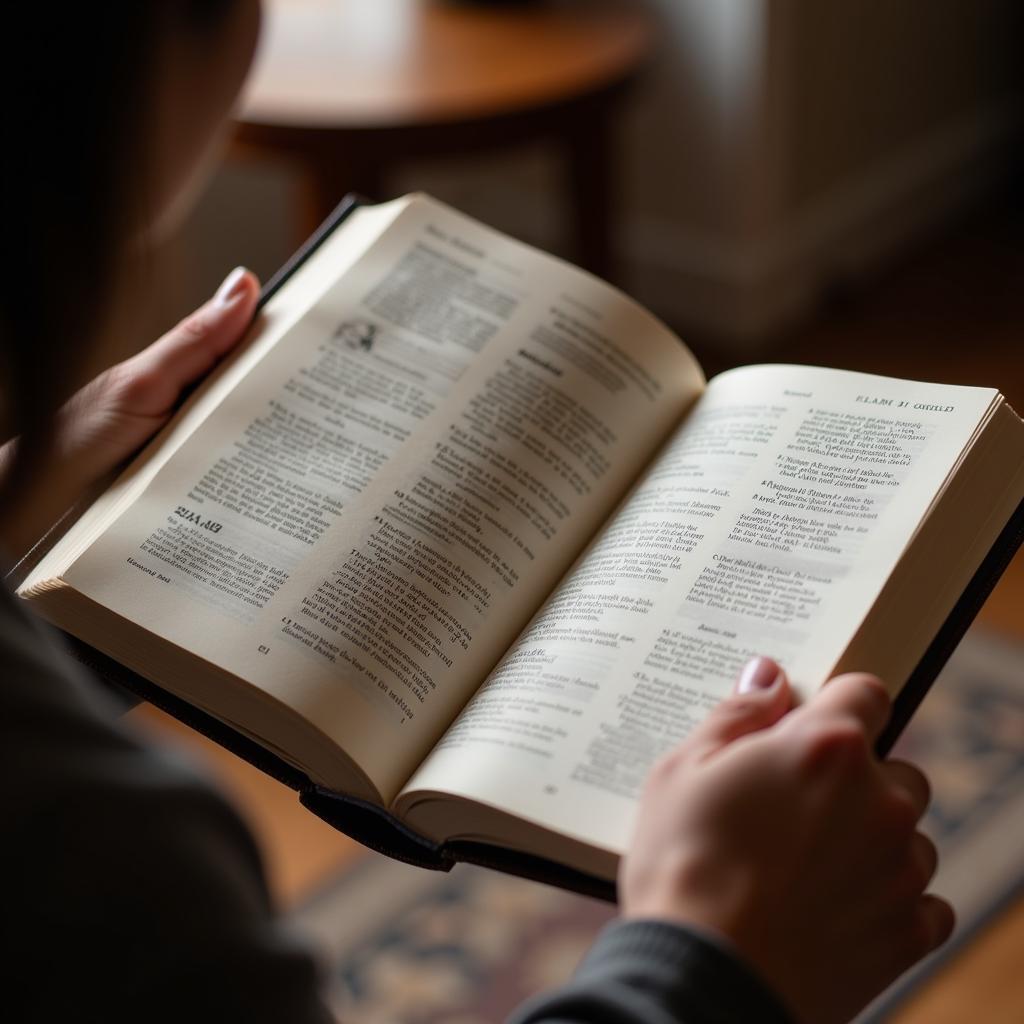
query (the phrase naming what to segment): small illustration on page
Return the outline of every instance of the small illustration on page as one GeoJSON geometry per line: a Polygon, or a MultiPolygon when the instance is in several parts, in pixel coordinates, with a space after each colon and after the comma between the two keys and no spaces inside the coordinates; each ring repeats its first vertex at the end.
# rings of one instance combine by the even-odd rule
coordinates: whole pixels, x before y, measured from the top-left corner
{"type": "Polygon", "coordinates": [[[345,320],[338,327],[334,333],[334,338],[342,340],[348,348],[354,351],[363,351],[367,352],[372,349],[378,330],[377,325],[368,320],[345,320]]]}

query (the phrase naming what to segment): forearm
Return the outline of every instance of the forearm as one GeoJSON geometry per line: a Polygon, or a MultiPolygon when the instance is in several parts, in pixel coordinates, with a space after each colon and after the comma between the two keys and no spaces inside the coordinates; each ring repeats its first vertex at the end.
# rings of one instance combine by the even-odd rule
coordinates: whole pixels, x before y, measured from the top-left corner
{"type": "Polygon", "coordinates": [[[626,1024],[731,1024],[738,1021],[756,1021],[760,1024],[790,1024],[791,1019],[776,998],[738,959],[710,940],[680,926],[658,921],[635,920],[615,923],[602,933],[569,983],[557,990],[532,1001],[514,1013],[508,1024],[582,1024],[611,1020],[626,1024]]]}

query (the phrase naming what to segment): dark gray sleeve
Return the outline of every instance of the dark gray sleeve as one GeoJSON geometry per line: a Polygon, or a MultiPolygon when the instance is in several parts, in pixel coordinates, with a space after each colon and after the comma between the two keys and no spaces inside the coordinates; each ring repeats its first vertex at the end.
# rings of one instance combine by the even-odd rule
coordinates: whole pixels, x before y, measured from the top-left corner
{"type": "Polygon", "coordinates": [[[324,1024],[331,1019],[318,996],[317,972],[309,953],[274,921],[257,850],[244,825],[225,800],[174,755],[149,748],[120,727],[96,687],[58,654],[52,637],[2,593],[0,600],[0,811],[3,823],[0,866],[5,888],[0,940],[5,950],[4,1006],[6,1019],[176,1022],[199,1020],[324,1024]]]}
{"type": "Polygon", "coordinates": [[[568,984],[521,1007],[507,1024],[592,1024],[613,1021],[617,1024],[793,1024],[774,994],[739,960],[709,938],[668,922],[644,921],[615,922],[602,933],[568,984]]]}

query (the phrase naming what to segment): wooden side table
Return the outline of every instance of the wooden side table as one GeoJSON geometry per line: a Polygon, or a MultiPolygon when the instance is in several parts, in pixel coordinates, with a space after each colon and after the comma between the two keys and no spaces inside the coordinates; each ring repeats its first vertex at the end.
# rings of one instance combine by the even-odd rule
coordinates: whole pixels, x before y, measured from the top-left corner
{"type": "Polygon", "coordinates": [[[612,276],[614,185],[613,114],[617,101],[642,67],[653,37],[652,20],[640,0],[551,0],[515,6],[492,6],[424,0],[281,0],[268,4],[263,40],[239,113],[233,143],[234,154],[286,160],[300,167],[304,183],[303,238],[349,190],[384,199],[388,169],[405,158],[490,152],[537,140],[557,145],[564,155],[566,196],[571,214],[573,257],[600,276],[612,276]]]}

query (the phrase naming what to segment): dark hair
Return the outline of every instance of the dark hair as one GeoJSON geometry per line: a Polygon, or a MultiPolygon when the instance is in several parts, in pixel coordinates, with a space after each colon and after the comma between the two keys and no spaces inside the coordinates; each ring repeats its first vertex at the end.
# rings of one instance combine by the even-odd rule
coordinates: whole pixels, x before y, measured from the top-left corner
{"type": "Polygon", "coordinates": [[[163,33],[186,27],[197,32],[213,27],[231,6],[230,0],[149,0],[137,2],[62,5],[58,12],[41,3],[22,6],[18,35],[31,43],[30,59],[7,63],[6,158],[2,223],[10,255],[0,282],[0,362],[3,440],[19,435],[16,457],[4,483],[2,498],[8,499],[28,481],[52,439],[53,416],[101,332],[131,234],[140,230],[148,201],[143,184],[151,179],[146,163],[149,138],[146,126],[154,104],[154,77],[163,33]]]}

